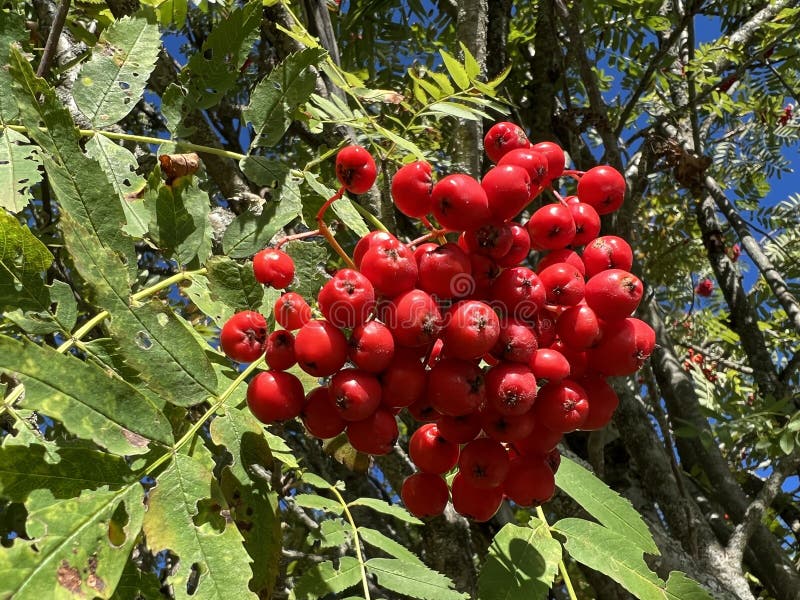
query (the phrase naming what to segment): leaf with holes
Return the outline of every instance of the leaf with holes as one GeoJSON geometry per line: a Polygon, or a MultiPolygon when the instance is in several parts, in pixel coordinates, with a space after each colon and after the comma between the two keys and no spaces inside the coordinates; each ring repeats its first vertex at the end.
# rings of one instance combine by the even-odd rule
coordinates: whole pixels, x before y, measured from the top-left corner
{"type": "Polygon", "coordinates": [[[41,181],[42,175],[40,169],[41,163],[36,146],[30,144],[27,137],[10,129],[6,128],[0,134],[0,208],[4,208],[13,213],[17,213],[26,207],[32,197],[31,188],[41,181]]]}
{"type": "Polygon", "coordinates": [[[42,275],[50,266],[53,260],[52,254],[31,232],[28,227],[23,225],[12,215],[0,210],[0,310],[5,311],[15,308],[44,312],[49,310],[50,296],[42,275]]]}
{"type": "Polygon", "coordinates": [[[161,43],[158,27],[149,23],[145,18],[123,17],[104,30],[93,50],[91,59],[82,65],[73,90],[75,103],[95,128],[106,127],[119,121],[131,112],[141,97],[158,55],[161,43]]]}

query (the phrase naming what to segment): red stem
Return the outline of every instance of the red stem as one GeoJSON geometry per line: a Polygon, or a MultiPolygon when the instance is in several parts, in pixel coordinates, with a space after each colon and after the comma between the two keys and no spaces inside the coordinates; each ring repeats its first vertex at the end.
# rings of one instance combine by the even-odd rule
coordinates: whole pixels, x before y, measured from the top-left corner
{"type": "Polygon", "coordinates": [[[275,249],[279,249],[285,244],[291,241],[303,239],[315,236],[322,235],[319,229],[314,230],[310,230],[306,232],[290,235],[283,238],[278,241],[275,245],[275,249]]]}
{"type": "MultiPolygon", "coordinates": [[[[432,229],[431,231],[416,239],[406,244],[407,247],[412,247],[429,240],[435,238],[444,236],[445,230],[440,230],[432,229]]],[[[440,238],[441,243],[446,243],[446,238],[443,242],[440,238]]]]}
{"type": "Polygon", "coordinates": [[[345,189],[343,185],[339,190],[325,202],[318,212],[316,218],[320,233],[334,250],[343,260],[349,268],[357,270],[356,266],[351,258],[347,254],[336,240],[333,234],[324,222],[324,216],[331,204],[343,196],[345,189]]]}

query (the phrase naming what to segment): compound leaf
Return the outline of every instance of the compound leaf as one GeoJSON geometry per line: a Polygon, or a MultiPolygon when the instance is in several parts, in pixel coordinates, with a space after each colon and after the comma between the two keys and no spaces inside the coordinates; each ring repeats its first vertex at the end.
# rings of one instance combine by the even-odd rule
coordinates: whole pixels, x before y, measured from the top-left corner
{"type": "Polygon", "coordinates": [[[366,561],[366,569],[377,577],[378,585],[392,591],[423,600],[462,600],[469,597],[465,594],[455,591],[453,582],[446,576],[418,564],[397,559],[374,558],[366,561]]]}
{"type": "Polygon", "coordinates": [[[0,206],[15,214],[25,208],[32,197],[31,188],[40,182],[42,175],[40,168],[41,163],[36,146],[30,144],[28,138],[13,130],[6,128],[0,133],[0,206]]]}

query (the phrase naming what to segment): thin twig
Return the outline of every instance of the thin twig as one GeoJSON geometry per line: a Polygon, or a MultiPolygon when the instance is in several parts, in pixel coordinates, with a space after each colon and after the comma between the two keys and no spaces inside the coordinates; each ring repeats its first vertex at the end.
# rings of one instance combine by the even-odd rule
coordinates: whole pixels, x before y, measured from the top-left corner
{"type": "Polygon", "coordinates": [[[53,61],[61,34],[66,20],[70,5],[70,0],[62,0],[53,20],[45,47],[36,73],[38,77],[45,77],[47,74],[53,61]]]}

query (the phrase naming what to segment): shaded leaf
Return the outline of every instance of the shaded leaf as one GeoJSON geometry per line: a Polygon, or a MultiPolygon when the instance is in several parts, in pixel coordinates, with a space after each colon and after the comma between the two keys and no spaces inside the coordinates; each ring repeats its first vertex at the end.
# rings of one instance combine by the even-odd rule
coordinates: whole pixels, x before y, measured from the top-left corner
{"type": "Polygon", "coordinates": [[[77,303],[72,288],[67,284],[59,280],[54,280],[52,285],[47,286],[49,294],[49,301],[56,304],[55,312],[48,311],[24,312],[20,309],[5,313],[4,316],[28,333],[43,335],[60,331],[65,334],[69,333],[75,325],[77,318],[77,303]]]}
{"type": "Polygon", "coordinates": [[[382,500],[366,497],[354,500],[348,504],[349,507],[362,506],[367,507],[377,512],[391,516],[405,522],[412,524],[419,525],[423,524],[423,522],[409,513],[405,508],[397,505],[392,505],[382,500]]]}
{"type": "Polygon", "coordinates": [[[328,512],[339,515],[341,515],[343,511],[343,507],[340,502],[314,494],[298,494],[293,497],[293,501],[299,506],[306,508],[328,512]]]}
{"type": "Polygon", "coordinates": [[[314,600],[330,594],[338,594],[361,582],[360,567],[358,562],[355,558],[344,556],[339,559],[339,566],[337,570],[329,560],[315,565],[306,570],[298,580],[291,592],[289,598],[295,600],[314,600]]]}
{"type": "Polygon", "coordinates": [[[37,147],[30,144],[27,137],[8,128],[4,128],[0,134],[0,206],[15,214],[25,208],[32,197],[31,188],[41,181],[42,174],[39,168],[41,164],[37,147]]]}
{"type": "Polygon", "coordinates": [[[256,280],[251,262],[240,264],[227,257],[213,256],[206,263],[210,295],[212,300],[222,302],[236,312],[243,310],[258,310],[264,295],[264,286],[256,280]]]}
{"type": "MultiPolygon", "coordinates": [[[[0,21],[0,65],[8,65],[10,61],[10,45],[15,42],[21,41],[29,38],[30,34],[25,27],[25,20],[23,16],[12,11],[3,11],[3,17],[0,21]]],[[[4,93],[0,95],[0,121],[7,122],[13,122],[18,115],[18,108],[12,94],[4,93]]],[[[0,68],[0,90],[10,90],[12,86],[12,77],[7,69],[0,68]]]]}
{"type": "Polygon", "coordinates": [[[396,558],[428,568],[419,557],[399,543],[377,530],[365,527],[359,527],[358,530],[359,537],[368,544],[396,558]]]}
{"type": "Polygon", "coordinates": [[[0,209],[0,307],[4,312],[10,308],[16,308],[41,312],[49,310],[50,298],[49,293],[42,276],[52,263],[53,257],[49,251],[31,232],[28,228],[11,215],[0,209]]]}
{"type": "Polygon", "coordinates": [[[682,600],[712,600],[710,593],[696,582],[688,577],[684,573],[677,571],[673,571],[669,573],[666,590],[668,597],[680,598],[682,600]]]}
{"type": "Polygon", "coordinates": [[[302,214],[303,203],[298,180],[291,174],[287,165],[283,162],[259,156],[247,156],[240,161],[240,167],[245,175],[256,184],[273,188],[273,196],[279,203],[276,209],[276,215],[291,214],[298,217],[302,214]]]}
{"type": "Polygon", "coordinates": [[[454,584],[449,578],[430,569],[417,564],[395,559],[374,558],[366,561],[366,569],[377,577],[378,585],[407,596],[424,600],[460,600],[468,598],[467,594],[463,594],[454,590],[454,584]]]}
{"type": "Polygon", "coordinates": [[[242,258],[249,257],[267,246],[273,237],[286,225],[294,219],[297,215],[289,214],[275,214],[279,203],[267,203],[259,216],[248,211],[237,216],[224,233],[222,243],[225,254],[232,258],[242,258]]]}
{"type": "Polygon", "coordinates": [[[297,240],[286,243],[282,248],[293,260],[295,265],[295,278],[291,285],[291,290],[307,298],[315,298],[320,289],[330,278],[325,269],[330,256],[327,245],[321,242],[301,241],[297,240]]]}

